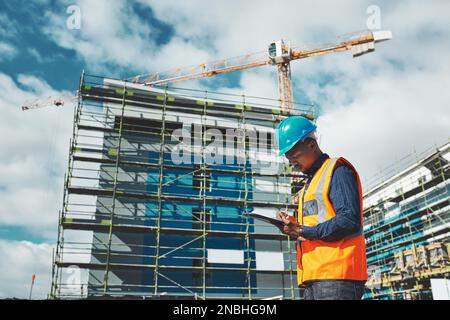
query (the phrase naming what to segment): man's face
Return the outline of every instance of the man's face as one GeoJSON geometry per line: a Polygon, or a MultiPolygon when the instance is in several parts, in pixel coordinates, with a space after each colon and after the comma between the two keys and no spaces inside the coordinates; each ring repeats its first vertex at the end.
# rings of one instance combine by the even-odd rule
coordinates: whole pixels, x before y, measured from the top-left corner
{"type": "Polygon", "coordinates": [[[285,154],[286,158],[289,160],[290,164],[299,170],[304,173],[309,169],[316,159],[316,157],[313,151],[314,147],[314,141],[310,140],[305,141],[300,141],[291,149],[285,154]]]}

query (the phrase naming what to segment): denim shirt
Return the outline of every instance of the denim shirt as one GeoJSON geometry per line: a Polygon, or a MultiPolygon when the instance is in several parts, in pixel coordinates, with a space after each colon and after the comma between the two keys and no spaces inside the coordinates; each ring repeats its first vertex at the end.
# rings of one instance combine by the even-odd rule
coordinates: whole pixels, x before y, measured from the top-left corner
{"type": "MultiPolygon", "coordinates": [[[[337,215],[331,219],[312,227],[304,225],[303,234],[306,239],[328,241],[337,241],[343,239],[347,236],[352,234],[361,228],[360,205],[360,199],[356,177],[351,169],[344,165],[337,163],[333,172],[330,183],[329,192],[329,198],[337,215]]],[[[314,174],[322,165],[325,160],[330,157],[326,153],[322,153],[305,174],[309,175],[306,185],[308,186],[311,181],[314,174]]]]}

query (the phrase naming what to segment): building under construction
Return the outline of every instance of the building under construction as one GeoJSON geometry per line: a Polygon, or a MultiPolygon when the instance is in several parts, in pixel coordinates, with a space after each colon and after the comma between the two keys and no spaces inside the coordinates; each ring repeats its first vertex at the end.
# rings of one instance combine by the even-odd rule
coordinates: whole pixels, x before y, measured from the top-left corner
{"type": "Polygon", "coordinates": [[[364,232],[366,237],[369,278],[365,298],[372,299],[450,299],[450,240],[450,190],[449,183],[450,143],[419,154],[412,154],[381,173],[385,180],[379,181],[364,194],[365,220],[364,232]],[[396,168],[400,165],[400,171],[396,168]]]}
{"type": "MultiPolygon", "coordinates": [[[[303,182],[303,177],[290,169],[285,159],[276,156],[273,135],[275,125],[289,115],[302,115],[314,120],[314,107],[306,105],[297,105],[294,112],[281,111],[278,101],[253,97],[177,88],[151,88],[119,80],[83,75],[80,83],[78,103],[75,110],[68,170],[66,175],[63,207],[60,213],[58,242],[53,267],[52,298],[153,298],[213,299],[217,298],[256,299],[267,298],[296,299],[300,297],[296,279],[296,260],[295,243],[273,226],[244,214],[253,211],[272,217],[280,209],[296,210],[296,195],[303,182]]],[[[450,143],[398,164],[401,170],[381,173],[385,180],[365,182],[364,209],[369,277],[365,299],[428,299],[442,297],[442,291],[449,287],[449,238],[450,232],[449,209],[450,200],[449,177],[450,143]]]]}
{"type": "Polygon", "coordinates": [[[296,281],[296,245],[272,225],[248,216],[246,212],[255,212],[272,217],[280,209],[296,210],[294,196],[302,182],[300,174],[291,171],[286,160],[276,156],[273,136],[275,124],[290,115],[302,115],[314,120],[314,108],[308,105],[297,105],[295,113],[282,111],[278,101],[245,96],[174,88],[151,88],[123,81],[85,75],[81,78],[78,104],[75,111],[73,136],[70,146],[70,157],[65,183],[63,208],[60,214],[58,243],[53,266],[52,298],[169,298],[202,299],[226,298],[249,299],[271,298],[294,299],[300,297],[296,281]]]}

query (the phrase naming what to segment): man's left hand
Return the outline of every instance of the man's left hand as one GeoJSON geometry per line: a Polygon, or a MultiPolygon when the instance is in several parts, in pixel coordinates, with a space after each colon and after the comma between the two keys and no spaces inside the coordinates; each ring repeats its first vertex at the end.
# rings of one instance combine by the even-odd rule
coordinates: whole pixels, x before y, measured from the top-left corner
{"type": "Polygon", "coordinates": [[[289,224],[286,224],[283,229],[283,232],[291,237],[291,238],[296,239],[302,241],[306,241],[306,240],[303,236],[303,226],[295,222],[289,222],[289,224]]]}

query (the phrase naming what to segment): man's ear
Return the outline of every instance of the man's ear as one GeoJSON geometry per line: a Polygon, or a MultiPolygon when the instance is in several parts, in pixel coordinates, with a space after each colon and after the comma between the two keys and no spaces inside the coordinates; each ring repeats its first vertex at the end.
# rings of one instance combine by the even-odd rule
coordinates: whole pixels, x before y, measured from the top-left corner
{"type": "Polygon", "coordinates": [[[310,151],[314,151],[316,148],[316,143],[314,139],[309,139],[308,144],[310,151]]]}

